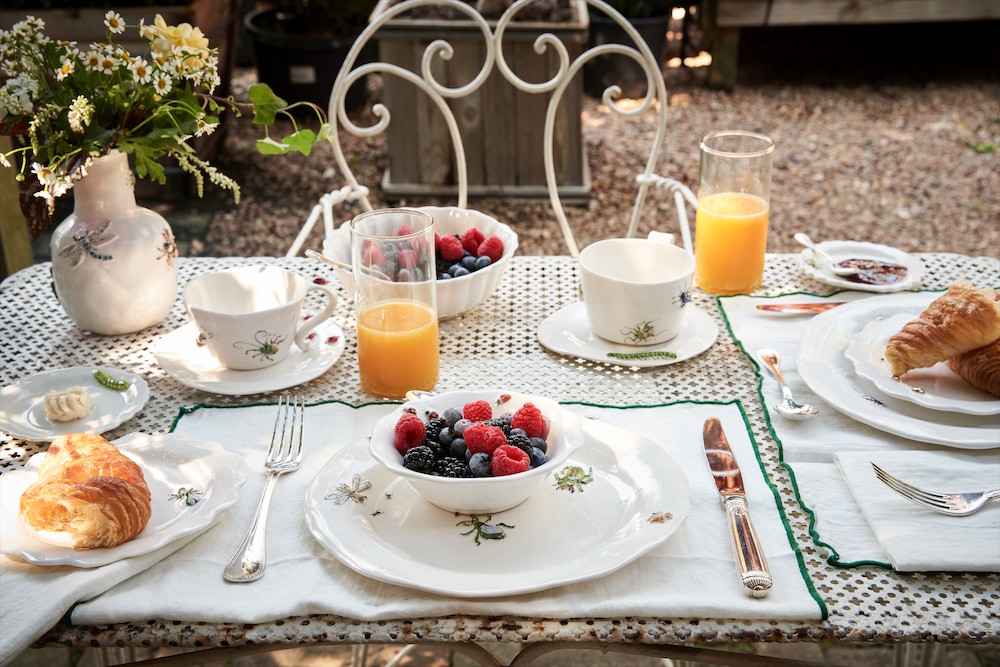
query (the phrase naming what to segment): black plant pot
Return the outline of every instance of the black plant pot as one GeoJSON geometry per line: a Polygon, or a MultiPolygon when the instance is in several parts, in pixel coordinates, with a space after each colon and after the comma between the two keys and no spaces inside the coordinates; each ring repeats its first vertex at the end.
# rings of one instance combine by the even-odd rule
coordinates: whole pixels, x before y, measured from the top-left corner
{"type": "MultiPolygon", "coordinates": [[[[317,37],[281,32],[275,9],[261,9],[250,12],[244,19],[244,25],[253,43],[259,81],[271,87],[274,93],[289,103],[304,101],[312,102],[326,112],[335,80],[351,47],[360,33],[333,37],[317,37]]],[[[366,101],[366,77],[362,77],[349,88],[345,100],[346,110],[352,111],[362,107],[366,101]]],[[[366,47],[355,62],[356,66],[372,61],[373,48],[366,47]]]]}
{"type": "MultiPolygon", "coordinates": [[[[596,57],[584,65],[584,89],[587,94],[594,97],[600,97],[606,88],[612,85],[618,85],[622,91],[622,98],[640,98],[645,96],[647,88],[647,77],[641,65],[627,56],[614,54],[596,57]]],[[[604,44],[621,44],[636,48],[635,44],[622,27],[609,17],[591,15],[590,20],[590,36],[587,49],[604,44]]],[[[649,47],[658,64],[661,62],[670,15],[656,17],[628,19],[649,47]]]]}

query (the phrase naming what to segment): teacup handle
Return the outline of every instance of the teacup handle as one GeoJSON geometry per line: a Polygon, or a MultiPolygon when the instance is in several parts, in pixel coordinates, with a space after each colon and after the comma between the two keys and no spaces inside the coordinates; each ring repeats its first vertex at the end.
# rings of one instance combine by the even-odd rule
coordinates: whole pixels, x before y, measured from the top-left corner
{"type": "Polygon", "coordinates": [[[302,323],[296,331],[295,336],[295,343],[303,352],[309,349],[310,342],[307,337],[312,330],[332,316],[337,304],[337,293],[331,288],[326,286],[314,284],[310,284],[307,288],[307,295],[309,291],[321,291],[327,294],[328,298],[328,302],[322,311],[302,323]]]}

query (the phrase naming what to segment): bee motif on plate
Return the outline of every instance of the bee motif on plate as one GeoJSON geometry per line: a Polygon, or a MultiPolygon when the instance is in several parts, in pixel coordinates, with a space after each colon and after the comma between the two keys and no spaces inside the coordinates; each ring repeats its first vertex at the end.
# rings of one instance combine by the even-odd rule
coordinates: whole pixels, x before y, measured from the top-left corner
{"type": "Polygon", "coordinates": [[[117,235],[105,233],[112,222],[109,221],[98,227],[81,234],[73,234],[73,243],[59,252],[59,257],[69,258],[69,269],[76,269],[87,255],[101,261],[111,261],[114,256],[98,253],[97,249],[107,245],[118,239],[117,235]]]}
{"type": "Polygon", "coordinates": [[[366,496],[361,493],[371,487],[371,482],[362,480],[360,474],[356,473],[352,477],[350,485],[346,483],[342,483],[336,487],[336,493],[328,494],[323,498],[327,500],[333,500],[334,504],[339,505],[344,503],[349,499],[357,503],[365,502],[366,496]]]}

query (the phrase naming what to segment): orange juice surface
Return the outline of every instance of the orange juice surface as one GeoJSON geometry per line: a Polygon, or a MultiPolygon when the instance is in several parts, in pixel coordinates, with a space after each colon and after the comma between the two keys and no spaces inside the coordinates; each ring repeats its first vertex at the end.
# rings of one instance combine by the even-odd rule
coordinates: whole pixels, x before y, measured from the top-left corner
{"type": "Polygon", "coordinates": [[[717,294],[738,294],[752,291],[761,286],[766,246],[769,211],[767,203],[757,196],[739,193],[721,193],[699,198],[696,216],[695,261],[694,281],[702,289],[717,294]]]}
{"type": "Polygon", "coordinates": [[[438,321],[431,310],[421,303],[409,301],[386,301],[369,306],[359,313],[357,327],[358,356],[361,384],[364,391],[375,396],[387,398],[403,398],[408,390],[432,390],[437,383],[439,369],[438,321]]]}

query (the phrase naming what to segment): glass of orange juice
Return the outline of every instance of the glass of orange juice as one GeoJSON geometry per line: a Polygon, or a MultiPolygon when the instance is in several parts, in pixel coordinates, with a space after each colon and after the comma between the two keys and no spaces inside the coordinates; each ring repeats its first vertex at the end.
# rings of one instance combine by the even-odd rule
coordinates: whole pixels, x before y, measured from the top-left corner
{"type": "Polygon", "coordinates": [[[767,240],[772,163],[773,141],[764,135],[742,131],[721,131],[706,136],[701,143],[700,177],[696,218],[694,282],[703,290],[719,294],[742,294],[758,289],[762,281],[767,240]]]}
{"type": "Polygon", "coordinates": [[[350,223],[352,260],[356,309],[358,357],[361,386],[366,393],[383,398],[403,398],[409,390],[432,390],[437,383],[439,372],[439,346],[436,289],[435,244],[432,216],[422,212],[405,209],[383,209],[357,215],[350,223]]]}

